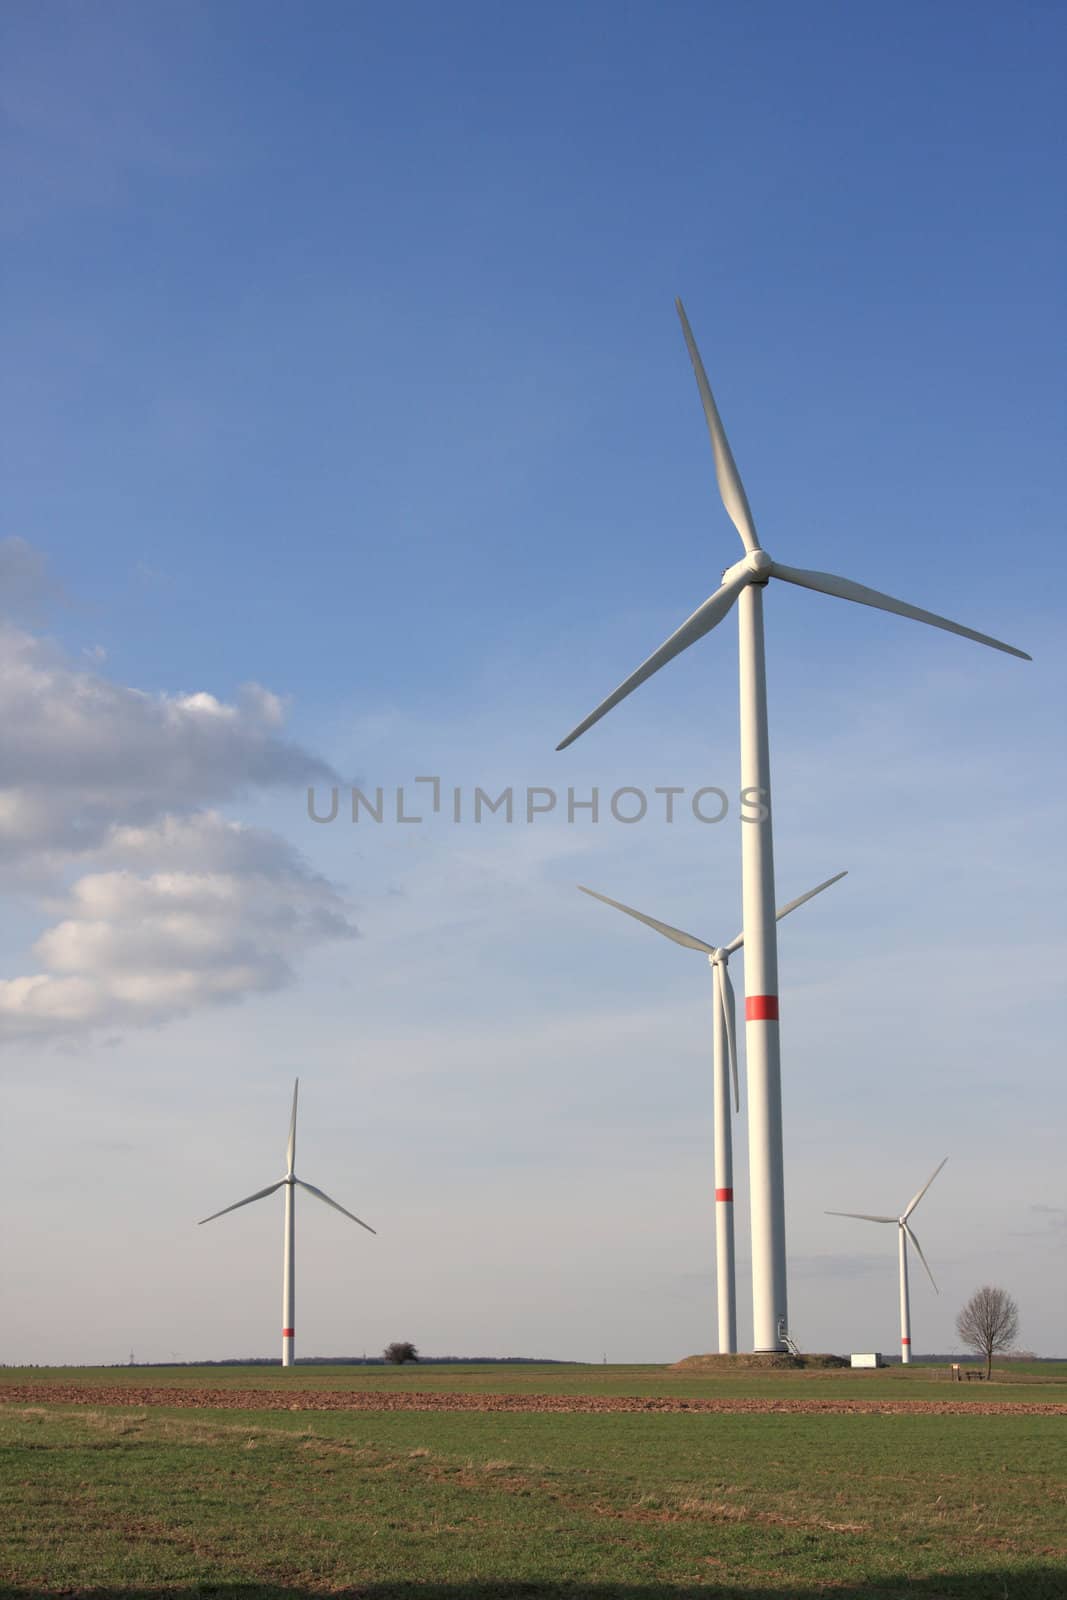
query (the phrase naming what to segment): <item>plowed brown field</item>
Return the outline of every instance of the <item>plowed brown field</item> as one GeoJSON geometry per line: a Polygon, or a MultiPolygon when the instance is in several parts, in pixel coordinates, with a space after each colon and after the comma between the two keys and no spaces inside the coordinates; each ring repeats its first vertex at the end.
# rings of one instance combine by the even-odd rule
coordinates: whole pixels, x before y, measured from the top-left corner
{"type": "Polygon", "coordinates": [[[49,1384],[25,1384],[0,1387],[0,1402],[11,1405],[65,1404],[126,1407],[161,1407],[253,1411],[560,1413],[584,1414],[629,1413],[759,1414],[998,1415],[1067,1415],[1067,1403],[1018,1401],[890,1400],[771,1398],[690,1399],[665,1397],[440,1393],[412,1391],[385,1393],[342,1391],[212,1388],[177,1388],[49,1384]]]}

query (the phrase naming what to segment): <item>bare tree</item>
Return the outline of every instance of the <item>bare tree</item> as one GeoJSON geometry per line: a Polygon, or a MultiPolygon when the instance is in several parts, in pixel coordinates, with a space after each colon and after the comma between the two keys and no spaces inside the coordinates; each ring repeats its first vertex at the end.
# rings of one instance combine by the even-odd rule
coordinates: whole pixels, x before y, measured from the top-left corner
{"type": "Polygon", "coordinates": [[[395,1341],[384,1347],[383,1356],[385,1361],[394,1364],[403,1364],[410,1361],[418,1363],[419,1359],[418,1351],[413,1343],[406,1341],[395,1341]]]}
{"type": "Polygon", "coordinates": [[[985,1285],[976,1291],[959,1313],[956,1320],[956,1331],[963,1345],[986,1357],[987,1366],[986,1377],[990,1377],[993,1352],[1002,1352],[1012,1347],[1018,1334],[1019,1320],[1017,1302],[1002,1288],[985,1285]]]}

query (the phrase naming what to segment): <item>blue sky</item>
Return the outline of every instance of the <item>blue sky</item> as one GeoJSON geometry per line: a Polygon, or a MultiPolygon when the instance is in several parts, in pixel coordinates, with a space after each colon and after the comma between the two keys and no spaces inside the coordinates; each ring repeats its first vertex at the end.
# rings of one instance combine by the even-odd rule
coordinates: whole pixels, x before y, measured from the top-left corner
{"type": "Polygon", "coordinates": [[[714,588],[741,548],[722,508],[672,296],[684,295],[766,546],[785,562],[844,573],[1030,649],[1032,666],[909,624],[778,585],[767,603],[781,897],[848,866],[851,877],[782,933],[792,1322],[809,1347],[895,1346],[893,1252],[822,1210],[895,1208],[949,1152],[920,1234],[945,1292],[916,1302],[916,1342],[950,1348],[953,1310],[980,1280],[1006,1281],[1022,1304],[1024,1345],[1063,1352],[1062,1050],[1055,1009],[1063,988],[1062,15],[1054,6],[438,6],[12,7],[4,17],[4,575],[10,815],[0,973],[73,984],[47,1026],[12,1029],[1,1055],[27,1209],[8,1267],[24,1286],[6,1360],[273,1351],[279,1221],[257,1207],[198,1235],[188,1221],[269,1180],[281,1153],[291,1076],[303,1074],[309,1176],[381,1227],[379,1240],[348,1239],[335,1216],[303,1218],[302,1350],[356,1349],[410,1336],[424,1348],[666,1360],[712,1342],[706,974],[572,892],[577,879],[712,938],[731,938],[739,919],[737,826],[526,826],[309,824],[307,781],[393,785],[438,772],[448,786],[736,784],[736,634],[730,621],[562,756],[556,741],[714,588]],[[177,993],[165,875],[182,874],[181,936],[202,961],[177,993]],[[63,1198],[89,1186],[99,1210],[72,1215],[63,1198]]]}

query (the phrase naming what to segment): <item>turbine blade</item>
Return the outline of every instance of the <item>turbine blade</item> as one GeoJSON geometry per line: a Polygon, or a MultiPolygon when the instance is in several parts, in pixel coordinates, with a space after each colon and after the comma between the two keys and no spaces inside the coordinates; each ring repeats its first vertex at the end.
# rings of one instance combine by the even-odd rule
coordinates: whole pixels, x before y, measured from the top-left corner
{"type": "Polygon", "coordinates": [[[665,937],[680,945],[708,954],[712,953],[714,947],[688,934],[582,885],[577,885],[581,892],[615,908],[650,927],[665,937]]]}
{"type": "Polygon", "coordinates": [[[918,1204],[946,1163],[948,1158],[946,1157],[941,1162],[921,1189],[916,1193],[903,1213],[901,1220],[906,1221],[918,1204]]]}
{"type": "Polygon", "coordinates": [[[720,995],[726,1031],[730,1069],[732,1077],[736,1113],[740,1112],[739,1080],[736,1043],[736,1005],[734,991],[726,963],[721,961],[718,965],[720,995]]]}
{"type": "Polygon", "coordinates": [[[294,1169],[296,1134],[297,1106],[299,1081],[297,1077],[294,1084],[294,1089],[287,1152],[288,1171],[291,1175],[294,1169]]]}
{"type": "Polygon", "coordinates": [[[259,1200],[273,1193],[287,1181],[283,1179],[274,1184],[255,1193],[201,1220],[197,1225],[202,1225],[232,1211],[259,1200]]]}
{"type": "MultiPolygon", "coordinates": [[[[778,909],[776,913],[776,920],[780,920],[804,903],[820,893],[847,875],[846,869],[778,909]]],[[[731,954],[737,949],[743,946],[744,940],[744,932],[737,935],[731,943],[724,947],[727,953],[731,954]]]]}
{"type": "Polygon", "coordinates": [[[845,1213],[837,1211],[827,1211],[823,1214],[833,1215],[870,1221],[880,1223],[896,1223],[900,1220],[896,1217],[854,1213],[845,1213]]]}
{"type": "Polygon", "coordinates": [[[352,1213],[347,1210],[318,1188],[302,1180],[296,1179],[297,1185],[304,1189],[324,1203],[332,1207],[365,1229],[373,1234],[375,1230],[352,1213]]]}
{"type": "Polygon", "coordinates": [[[556,748],[562,750],[567,747],[662,667],[709,632],[728,614],[741,590],[751,581],[752,573],[741,571],[722,584],[666,641],[587,717],[564,738],[556,748]]]}
{"type": "Polygon", "coordinates": [[[846,869],[796,898],[777,910],[776,915],[776,920],[781,920],[793,911],[843,878],[848,873],[846,869]]]}
{"type": "Polygon", "coordinates": [[[1008,644],[943,617],[849,580],[828,573],[793,568],[774,562],[771,575],[793,584],[922,622],[1026,660],[1032,659],[1028,654],[1008,644]]]}
{"type": "Polygon", "coordinates": [[[903,1220],[901,1224],[907,1237],[914,1246],[922,1262],[936,1293],[940,1292],[917,1238],[907,1223],[903,1220]]]}
{"type": "Polygon", "coordinates": [[[713,450],[717,480],[723,503],[747,550],[754,551],[760,548],[751,511],[740,475],[733,457],[702,361],[681,300],[676,298],[676,306],[701,398],[713,450]]]}

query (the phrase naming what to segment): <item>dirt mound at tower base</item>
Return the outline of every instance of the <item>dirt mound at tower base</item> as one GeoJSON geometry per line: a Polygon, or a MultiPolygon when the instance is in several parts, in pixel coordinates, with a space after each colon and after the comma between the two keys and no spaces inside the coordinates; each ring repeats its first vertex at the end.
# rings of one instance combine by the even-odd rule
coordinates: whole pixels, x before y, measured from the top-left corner
{"type": "Polygon", "coordinates": [[[827,1353],[813,1353],[796,1356],[783,1352],[720,1354],[713,1353],[692,1355],[671,1365],[670,1371],[726,1375],[731,1372],[772,1371],[797,1371],[848,1368],[850,1364],[847,1358],[827,1353]]]}

